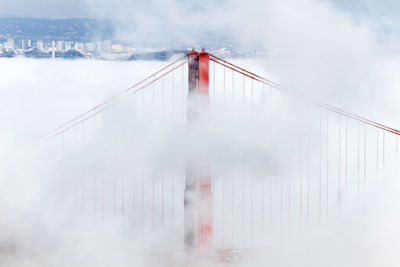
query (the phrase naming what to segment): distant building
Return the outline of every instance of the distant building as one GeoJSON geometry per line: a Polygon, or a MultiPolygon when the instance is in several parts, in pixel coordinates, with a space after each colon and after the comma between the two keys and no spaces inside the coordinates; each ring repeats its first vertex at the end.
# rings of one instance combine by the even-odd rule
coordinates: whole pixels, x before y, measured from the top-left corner
{"type": "Polygon", "coordinates": [[[21,48],[22,50],[26,50],[27,48],[26,40],[22,39],[24,40],[21,40],[21,48]]]}
{"type": "Polygon", "coordinates": [[[74,48],[76,50],[82,52],[84,51],[84,44],[82,43],[76,42],[74,48]]]}
{"type": "Polygon", "coordinates": [[[218,55],[220,55],[224,57],[231,57],[232,55],[231,51],[229,50],[227,49],[229,48],[222,48],[216,51],[218,55]]]}
{"type": "Polygon", "coordinates": [[[41,51],[44,51],[44,45],[43,41],[39,40],[36,42],[36,48],[41,51]]]}
{"type": "Polygon", "coordinates": [[[118,44],[113,44],[112,47],[112,51],[114,52],[118,52],[116,53],[121,52],[122,52],[123,48],[122,45],[118,44]]]}
{"type": "Polygon", "coordinates": [[[72,44],[74,44],[70,41],[66,41],[65,44],[65,50],[67,51],[72,49],[72,44]]]}
{"type": "Polygon", "coordinates": [[[97,42],[96,48],[96,52],[99,54],[103,53],[104,49],[104,45],[103,42],[97,42]]]}
{"type": "Polygon", "coordinates": [[[104,40],[103,45],[104,52],[109,53],[111,51],[112,45],[111,40],[104,40]]]}
{"type": "Polygon", "coordinates": [[[126,47],[126,51],[129,53],[133,53],[137,51],[137,49],[133,47],[126,47]]]}
{"type": "Polygon", "coordinates": [[[52,41],[52,58],[54,59],[55,58],[55,54],[56,48],[55,41],[52,41]]]}
{"type": "Polygon", "coordinates": [[[14,39],[12,38],[8,38],[6,43],[4,45],[4,49],[9,50],[13,50],[14,48],[14,39]]]}
{"type": "Polygon", "coordinates": [[[29,49],[30,48],[32,47],[31,42],[31,40],[28,40],[28,45],[27,43],[29,49]]]}
{"type": "Polygon", "coordinates": [[[95,47],[94,43],[93,43],[89,42],[91,43],[86,43],[85,46],[85,50],[89,52],[93,52],[95,51],[95,47]]]}
{"type": "Polygon", "coordinates": [[[57,41],[56,49],[57,51],[61,51],[64,50],[64,41],[57,41]]]}

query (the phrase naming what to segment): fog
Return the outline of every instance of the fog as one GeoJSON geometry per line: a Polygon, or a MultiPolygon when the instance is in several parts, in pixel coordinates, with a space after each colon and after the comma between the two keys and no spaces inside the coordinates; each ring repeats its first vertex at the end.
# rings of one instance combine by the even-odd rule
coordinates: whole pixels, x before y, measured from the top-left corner
{"type": "MultiPolygon", "coordinates": [[[[128,87],[164,66],[165,62],[129,62],[41,60],[16,58],[0,60],[1,148],[1,178],[0,261],[3,266],[223,266],[214,251],[195,256],[182,253],[183,182],[187,158],[204,163],[212,170],[214,198],[214,248],[219,249],[237,248],[246,250],[232,265],[248,266],[399,266],[398,195],[399,160],[395,136],[378,132],[378,144],[375,129],[324,111],[251,81],[210,65],[217,78],[210,80],[210,110],[195,124],[186,124],[186,67],[134,95],[128,95],[104,113],[39,146],[31,145],[42,134],[128,87]],[[321,169],[331,176],[320,180],[321,169]],[[387,137],[384,153],[379,152],[387,137]],[[344,140],[346,140],[346,164],[344,157],[344,140]]],[[[168,7],[166,20],[172,28],[178,25],[181,33],[201,27],[200,19],[209,18],[225,6],[226,15],[217,20],[207,19],[206,26],[230,32],[245,48],[262,45],[268,53],[264,58],[234,60],[238,65],[277,81],[286,89],[295,91],[396,128],[399,124],[398,56],[389,44],[380,40],[373,21],[356,19],[328,2],[302,0],[298,1],[246,1],[234,1],[227,6],[217,4],[204,8],[194,16],[185,16],[189,24],[183,24],[180,16],[186,9],[177,2],[168,7]]],[[[116,8],[113,15],[123,17],[131,15],[129,8],[116,8]]],[[[157,26],[160,22],[156,15],[142,18],[143,25],[150,21],[157,26]]],[[[93,12],[105,12],[108,1],[102,1],[93,12]]],[[[138,34],[143,38],[150,38],[144,27],[138,34]]],[[[185,38],[185,34],[171,33],[176,39],[185,38]]]]}

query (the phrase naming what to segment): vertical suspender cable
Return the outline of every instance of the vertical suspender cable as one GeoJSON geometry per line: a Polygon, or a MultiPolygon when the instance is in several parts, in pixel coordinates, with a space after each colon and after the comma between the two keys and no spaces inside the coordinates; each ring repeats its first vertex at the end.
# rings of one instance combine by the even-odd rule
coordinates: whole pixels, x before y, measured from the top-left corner
{"type": "Polygon", "coordinates": [[[338,156],[338,197],[339,207],[341,204],[341,117],[339,115],[339,144],[338,151],[339,149],[338,156]]]}
{"type": "Polygon", "coordinates": [[[382,134],[382,144],[383,142],[382,147],[382,165],[384,168],[385,160],[385,132],[383,129],[382,134]]]}
{"type": "Polygon", "coordinates": [[[310,213],[310,147],[310,143],[308,146],[308,152],[307,169],[307,222],[309,221],[310,213]]]}
{"type": "Polygon", "coordinates": [[[233,104],[234,102],[235,93],[234,88],[234,77],[235,71],[232,70],[232,92],[233,104]]]}
{"type": "Polygon", "coordinates": [[[116,176],[114,173],[113,182],[113,191],[114,189],[113,194],[113,213],[114,219],[115,221],[116,213],[116,176]]]}
{"type": "Polygon", "coordinates": [[[124,210],[125,206],[124,208],[125,202],[125,187],[124,183],[125,183],[123,174],[121,178],[122,182],[121,186],[122,194],[121,200],[122,202],[122,206],[121,213],[123,217],[124,215],[124,210]]]}
{"type": "Polygon", "coordinates": [[[142,193],[141,191],[142,204],[141,202],[142,206],[142,214],[143,218],[145,216],[144,211],[144,189],[145,179],[142,173],[142,187],[141,189],[142,193]]]}
{"type": "Polygon", "coordinates": [[[300,162],[300,223],[302,224],[303,208],[303,181],[302,166],[302,162],[300,162]]]}
{"type": "Polygon", "coordinates": [[[231,210],[232,210],[231,223],[232,230],[231,235],[231,244],[233,249],[234,247],[234,180],[232,176],[232,184],[231,182],[232,189],[231,210]]]}
{"type": "Polygon", "coordinates": [[[254,89],[254,78],[252,78],[251,81],[252,82],[251,87],[252,85],[251,90],[251,103],[253,106],[254,101],[253,103],[254,89]]]}
{"type": "Polygon", "coordinates": [[[153,106],[155,103],[155,82],[153,82],[152,85],[152,94],[153,106]]]}
{"type": "Polygon", "coordinates": [[[93,215],[95,219],[96,217],[96,190],[97,184],[96,186],[97,181],[97,177],[95,174],[94,179],[94,184],[93,199],[93,215]]]}
{"type": "Polygon", "coordinates": [[[215,99],[215,95],[216,89],[215,87],[216,83],[215,79],[217,78],[215,78],[216,76],[215,61],[213,63],[213,96],[215,99]]]}
{"type": "MultiPolygon", "coordinates": [[[[171,102],[172,114],[172,118],[174,118],[175,108],[175,100],[174,102],[175,98],[175,77],[174,72],[176,71],[172,71],[172,98],[171,102]]],[[[172,67],[174,67],[173,65],[172,67]]]]}
{"type": "Polygon", "coordinates": [[[143,105],[145,101],[145,91],[147,90],[142,90],[142,95],[141,93],[142,96],[141,101],[142,103],[141,104],[143,105]]]}
{"type": "Polygon", "coordinates": [[[245,75],[242,75],[243,79],[243,85],[242,96],[243,100],[242,98],[243,105],[245,102],[245,75]]]}
{"type": "Polygon", "coordinates": [[[320,109],[320,149],[319,158],[320,156],[319,163],[319,222],[322,223],[322,137],[323,139],[322,132],[322,109],[320,109]]]}
{"type": "Polygon", "coordinates": [[[250,225],[251,229],[251,240],[253,240],[254,232],[253,230],[254,226],[254,179],[252,176],[250,180],[251,200],[251,215],[250,217],[251,221],[250,225]]]}
{"type": "Polygon", "coordinates": [[[283,192],[283,177],[284,175],[282,170],[281,177],[281,191],[280,189],[281,200],[280,211],[281,215],[280,213],[281,217],[281,228],[283,224],[283,197],[284,199],[283,192]]]}
{"type": "Polygon", "coordinates": [[[102,180],[102,223],[104,223],[105,211],[105,206],[104,208],[105,200],[105,189],[104,184],[105,176],[103,173],[102,180]]]}
{"type": "Polygon", "coordinates": [[[78,178],[77,176],[78,176],[76,169],[74,172],[73,183],[73,204],[74,212],[77,207],[77,202],[78,204],[77,197],[77,192],[78,184],[77,186],[78,180],[77,182],[78,178]]]}
{"type": "Polygon", "coordinates": [[[155,178],[153,174],[152,179],[152,224],[154,227],[155,219],[155,178]]]}
{"type": "Polygon", "coordinates": [[[171,213],[172,223],[174,223],[174,216],[175,202],[174,198],[175,190],[175,172],[173,168],[172,173],[172,200],[171,213]]]}
{"type": "Polygon", "coordinates": [[[223,97],[225,102],[225,92],[226,88],[225,83],[226,83],[225,74],[226,70],[225,63],[223,65],[223,97]]]}
{"type": "Polygon", "coordinates": [[[347,202],[348,190],[348,122],[346,117],[345,119],[345,202],[347,202]]]}
{"type": "Polygon", "coordinates": [[[376,141],[377,145],[376,152],[376,164],[377,174],[377,178],[379,175],[379,130],[377,127],[377,136],[376,141]]]}
{"type": "Polygon", "coordinates": [[[161,181],[162,179],[161,184],[161,204],[162,208],[161,223],[164,224],[164,174],[162,174],[161,181]]]}
{"type": "Polygon", "coordinates": [[[242,170],[242,247],[246,246],[245,245],[245,180],[244,173],[242,170]]]}
{"type": "Polygon", "coordinates": [[[223,176],[222,181],[222,247],[225,247],[225,214],[225,191],[226,193],[225,186],[225,176],[223,176]]]}
{"type": "Polygon", "coordinates": [[[163,114],[164,116],[165,108],[165,104],[164,93],[165,95],[164,88],[165,90],[164,81],[164,76],[161,80],[162,86],[161,94],[162,108],[163,114]]]}
{"type": "Polygon", "coordinates": [[[366,131],[366,125],[364,122],[364,185],[366,184],[367,170],[367,144],[366,140],[367,136],[366,131]]]}
{"type": "MultiPolygon", "coordinates": [[[[181,101],[182,103],[181,104],[183,109],[186,109],[184,108],[185,106],[185,97],[186,99],[185,95],[186,91],[185,93],[184,82],[184,65],[182,65],[181,70],[181,89],[182,95],[181,95],[182,97],[181,101]]],[[[184,120],[186,117],[186,112],[182,112],[184,120]]],[[[189,61],[188,64],[189,66],[189,61]]]]}
{"type": "Polygon", "coordinates": [[[262,232],[264,228],[264,183],[265,182],[261,181],[261,228],[262,232]]]}
{"type": "Polygon", "coordinates": [[[83,171],[82,170],[81,179],[81,185],[82,189],[81,194],[81,207],[83,213],[84,210],[84,199],[85,195],[84,197],[85,187],[85,179],[83,171]]]}
{"type": "Polygon", "coordinates": [[[262,82],[262,103],[265,104],[265,87],[264,89],[265,86],[264,82],[263,84],[262,82]]]}
{"type": "Polygon", "coordinates": [[[357,199],[359,199],[360,191],[360,123],[358,123],[357,141],[357,199]]]}
{"type": "Polygon", "coordinates": [[[292,184],[291,186],[292,181],[291,176],[291,170],[289,167],[288,178],[288,220],[290,224],[291,218],[291,188],[292,184]]]}
{"type": "Polygon", "coordinates": [[[327,111],[326,118],[326,213],[328,219],[329,213],[329,115],[327,111]]]}
{"type": "Polygon", "coordinates": [[[269,190],[270,188],[269,195],[269,209],[270,225],[270,231],[272,231],[273,222],[272,215],[272,185],[273,187],[272,177],[270,177],[270,183],[269,190]]]}
{"type": "Polygon", "coordinates": [[[136,196],[135,181],[135,176],[133,176],[132,179],[132,214],[134,218],[135,216],[135,212],[136,196]]]}

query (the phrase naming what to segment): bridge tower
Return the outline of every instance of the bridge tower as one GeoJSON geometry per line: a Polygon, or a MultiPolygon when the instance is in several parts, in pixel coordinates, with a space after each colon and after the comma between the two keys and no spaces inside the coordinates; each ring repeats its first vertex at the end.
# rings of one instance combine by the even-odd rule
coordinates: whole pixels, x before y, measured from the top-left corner
{"type": "MultiPolygon", "coordinates": [[[[212,212],[212,199],[211,176],[208,164],[203,160],[202,162],[195,156],[187,159],[184,200],[184,235],[185,249],[189,251],[194,248],[199,248],[204,249],[211,248],[213,227],[212,212]]],[[[198,121],[207,117],[209,106],[209,55],[203,48],[202,52],[197,52],[193,49],[188,55],[189,59],[188,68],[188,90],[187,121],[193,128],[198,121]]]]}

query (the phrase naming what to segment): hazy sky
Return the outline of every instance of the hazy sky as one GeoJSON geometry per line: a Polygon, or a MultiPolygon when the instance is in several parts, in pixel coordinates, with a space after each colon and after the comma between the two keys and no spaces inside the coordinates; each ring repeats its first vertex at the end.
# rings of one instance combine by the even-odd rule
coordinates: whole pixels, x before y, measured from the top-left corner
{"type": "MultiPolygon", "coordinates": [[[[116,220],[112,210],[118,200],[127,211],[135,211],[135,205],[151,205],[151,185],[146,187],[146,200],[136,202],[137,193],[115,195],[125,189],[124,177],[141,177],[124,165],[134,168],[149,166],[149,174],[176,160],[182,162],[186,153],[210,160],[216,170],[230,170],[231,166],[243,169],[235,173],[222,172],[227,177],[240,178],[244,170],[252,168],[251,181],[263,181],[277,186],[273,193],[274,213],[278,230],[268,237],[266,249],[255,250],[255,262],[247,264],[245,256],[243,266],[323,266],[329,260],[330,266],[399,266],[400,236],[399,194],[400,184],[397,171],[377,179],[375,151],[376,129],[368,130],[368,155],[374,164],[368,164],[368,186],[362,188],[370,194],[357,201],[357,143],[359,149],[360,124],[317,109],[315,120],[310,115],[310,108],[304,114],[273,90],[267,108],[281,107],[285,112],[266,114],[257,105],[241,106],[240,94],[229,90],[229,98],[238,103],[238,108],[214,105],[225,112],[211,124],[200,125],[197,134],[193,134],[188,124],[164,120],[169,112],[178,111],[178,102],[161,102],[171,96],[170,90],[164,90],[164,80],[159,81],[157,98],[153,98],[151,90],[138,96],[154,104],[145,109],[126,100],[99,119],[88,122],[54,142],[52,147],[29,151],[21,158],[20,144],[35,137],[114,95],[161,67],[165,63],[133,62],[33,60],[18,57],[0,60],[2,75],[0,82],[0,148],[1,171],[0,180],[0,212],[8,216],[0,216],[0,252],[0,261],[5,266],[129,266],[133,263],[142,267],[143,256],[157,258],[154,248],[171,247],[178,236],[161,238],[150,222],[151,233],[140,227],[133,227],[130,220],[146,213],[125,213],[125,225],[116,220]],[[347,155],[349,155],[349,192],[353,192],[354,202],[359,208],[351,206],[351,198],[346,198],[346,208],[339,211],[329,208],[329,224],[309,233],[304,223],[298,232],[295,227],[299,219],[299,192],[303,177],[298,171],[306,171],[305,152],[314,164],[319,164],[321,144],[327,143],[323,164],[329,162],[324,170],[332,172],[322,185],[333,186],[328,198],[336,206],[341,193],[347,192],[347,155]],[[109,178],[106,188],[106,219],[104,224],[93,215],[100,206],[97,177],[109,178]],[[342,164],[346,152],[346,192],[343,184],[345,168],[338,163],[338,151],[342,154],[342,164]],[[328,149],[329,142],[318,143],[322,132],[335,143],[328,149]],[[279,168],[279,178],[264,174],[273,169],[279,168]],[[282,218],[288,222],[290,231],[282,231],[282,218]],[[335,131],[320,130],[321,118],[326,118],[322,123],[335,131]],[[293,165],[285,169],[286,179],[281,181],[281,171],[288,163],[293,165]],[[306,134],[314,144],[304,149],[306,134]],[[100,127],[97,140],[90,133],[100,127]],[[310,130],[314,130],[318,137],[313,139],[310,130]],[[344,126],[346,130],[346,150],[344,144],[344,126]],[[4,259],[9,252],[17,256],[4,259]],[[339,121],[343,128],[333,128],[339,121]],[[374,181],[384,185],[374,187],[374,181]],[[75,184],[81,185],[77,192],[75,184]],[[333,220],[339,214],[338,222],[333,220]]],[[[400,55],[387,52],[368,23],[358,23],[357,19],[371,19],[379,24],[398,29],[397,3],[393,0],[319,0],[323,2],[335,1],[333,5],[320,4],[317,0],[186,0],[0,0],[0,16],[60,17],[112,17],[137,20],[140,24],[157,28],[154,35],[161,35],[158,26],[176,30],[170,36],[187,40],[187,32],[196,34],[201,29],[214,27],[227,31],[231,30],[236,39],[251,44],[258,42],[271,51],[267,59],[235,61],[238,65],[262,75],[263,70],[286,88],[396,128],[399,124],[400,55]],[[356,19],[334,8],[351,12],[356,19]]],[[[312,216],[318,216],[318,200],[321,196],[319,182],[311,186],[312,216]]],[[[135,38],[157,39],[146,27],[138,38],[129,30],[117,34],[135,38]]],[[[219,68],[217,88],[225,91],[225,69],[219,68]]],[[[319,168],[312,167],[311,181],[320,181],[319,168]]],[[[385,141],[388,148],[396,140],[387,134],[385,141]]],[[[227,71],[227,81],[242,78],[227,71]]],[[[234,211],[232,225],[238,225],[239,212],[234,211]]],[[[236,80],[235,88],[240,91],[242,80],[236,80]]],[[[138,184],[133,182],[126,186],[127,191],[138,184]]],[[[393,144],[385,153],[395,153],[393,144]]],[[[393,158],[388,156],[385,162],[385,168],[393,158]]],[[[254,83],[247,79],[247,90],[254,83]]],[[[214,228],[225,235],[225,228],[214,228]]],[[[254,199],[261,198],[258,189],[254,199]]],[[[250,223],[242,226],[253,229],[250,223]]],[[[162,266],[151,262],[150,266],[162,266]]]]}
{"type": "MultiPolygon", "coordinates": [[[[132,1],[120,0],[102,0],[98,1],[90,0],[59,0],[55,1],[47,0],[37,0],[33,1],[29,0],[0,0],[0,16],[19,16],[42,17],[58,18],[73,17],[90,17],[102,15],[97,12],[96,8],[101,7],[105,5],[111,8],[114,6],[117,9],[124,5],[125,1],[128,7],[132,7],[132,1]]],[[[331,2],[338,6],[358,15],[366,15],[375,17],[390,16],[397,16],[400,5],[397,0],[321,0],[331,2]]],[[[194,9],[203,8],[210,5],[229,5],[229,1],[223,0],[205,1],[201,1],[201,5],[198,4],[199,1],[187,0],[188,1],[177,0],[169,1],[194,9]]],[[[134,6],[138,8],[160,4],[163,1],[155,0],[140,0],[134,1],[134,6]]],[[[147,9],[141,9],[142,12],[147,9]]]]}
{"type": "Polygon", "coordinates": [[[179,0],[166,1],[152,0],[126,1],[128,0],[59,0],[55,1],[47,0],[37,0],[33,1],[29,0],[16,0],[12,1],[8,0],[1,0],[0,3],[1,8],[0,12],[0,16],[24,16],[35,17],[58,18],[83,17],[102,17],[105,13],[109,16],[116,16],[112,14],[118,14],[118,9],[123,8],[134,8],[143,12],[148,12],[150,7],[154,7],[166,4],[179,5],[193,9],[202,8],[202,5],[213,4],[219,4],[227,1],[224,0],[204,1],[199,6],[198,1],[189,0],[185,1],[179,0]],[[106,6],[108,10],[99,11],[106,6]]]}

